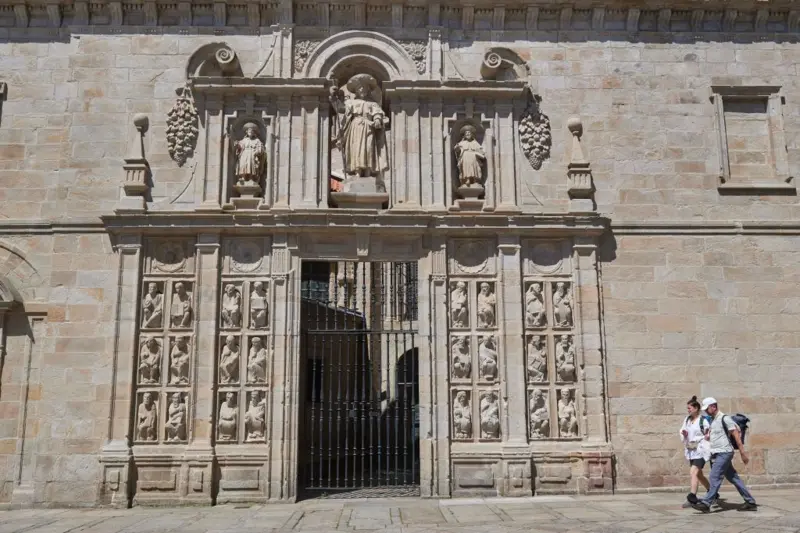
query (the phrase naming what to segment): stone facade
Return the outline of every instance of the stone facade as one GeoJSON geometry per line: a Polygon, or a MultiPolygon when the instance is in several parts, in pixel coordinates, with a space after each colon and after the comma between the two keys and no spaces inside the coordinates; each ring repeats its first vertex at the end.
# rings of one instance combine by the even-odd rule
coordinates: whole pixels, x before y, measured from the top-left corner
{"type": "Polygon", "coordinates": [[[0,6],[0,394],[0,505],[125,505],[293,500],[301,496],[301,270],[308,260],[398,262],[417,264],[420,495],[430,497],[600,492],[683,487],[687,473],[677,434],[688,397],[715,395],[724,411],[746,412],[751,417],[749,482],[760,485],[800,483],[800,431],[797,427],[800,289],[795,289],[800,242],[794,172],[799,162],[800,94],[796,84],[800,12],[784,1],[623,5],[410,3],[43,3],[33,0],[0,6]]]}

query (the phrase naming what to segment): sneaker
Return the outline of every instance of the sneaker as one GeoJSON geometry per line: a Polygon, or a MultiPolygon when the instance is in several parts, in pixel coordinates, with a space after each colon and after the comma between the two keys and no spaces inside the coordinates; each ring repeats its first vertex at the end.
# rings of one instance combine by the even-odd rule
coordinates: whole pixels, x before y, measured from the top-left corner
{"type": "Polygon", "coordinates": [[[736,510],[741,511],[757,511],[758,507],[756,503],[754,502],[745,502],[736,510]]]}
{"type": "Polygon", "coordinates": [[[682,508],[691,508],[693,504],[687,501],[682,504],[682,508]]]}
{"type": "Polygon", "coordinates": [[[707,504],[702,501],[700,501],[692,505],[692,507],[696,510],[706,513],[710,512],[710,508],[707,504]]]}

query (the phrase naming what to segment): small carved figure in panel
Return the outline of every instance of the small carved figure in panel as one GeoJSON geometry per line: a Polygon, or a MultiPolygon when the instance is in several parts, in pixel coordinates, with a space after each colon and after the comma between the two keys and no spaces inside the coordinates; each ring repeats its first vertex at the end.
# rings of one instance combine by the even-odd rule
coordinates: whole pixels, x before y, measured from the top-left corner
{"type": "Polygon", "coordinates": [[[456,439],[468,439],[472,437],[472,410],[470,401],[466,391],[459,391],[456,396],[453,407],[454,435],[456,439]]]}
{"type": "Polygon", "coordinates": [[[189,380],[189,338],[186,336],[181,336],[176,338],[170,353],[170,384],[187,384],[189,380]]]}
{"type": "Polygon", "coordinates": [[[571,327],[573,324],[572,309],[572,301],[569,289],[569,285],[563,282],[557,282],[553,295],[554,320],[556,327],[571,327]]]}
{"type": "Polygon", "coordinates": [[[572,382],[576,381],[575,351],[574,346],[571,341],[571,337],[567,335],[562,335],[555,349],[556,369],[559,381],[566,382],[572,382]]]}
{"type": "Polygon", "coordinates": [[[253,289],[250,296],[250,325],[251,329],[263,329],[267,327],[268,308],[267,295],[264,285],[261,281],[256,281],[253,285],[253,289]]]}
{"type": "Polygon", "coordinates": [[[177,282],[174,286],[174,293],[171,308],[171,323],[172,327],[181,328],[190,328],[193,315],[191,296],[187,291],[183,282],[177,282]]]}
{"type": "Polygon", "coordinates": [[[159,290],[158,284],[152,282],[148,284],[148,292],[144,297],[142,303],[142,328],[161,328],[163,321],[163,296],[159,290]]]}
{"type": "Polygon", "coordinates": [[[227,392],[225,402],[220,406],[218,424],[218,437],[220,441],[236,441],[237,428],[238,408],[236,401],[236,394],[233,392],[227,392]]]}
{"type": "Polygon", "coordinates": [[[499,438],[500,434],[499,407],[496,393],[492,391],[482,394],[480,407],[481,411],[481,437],[491,439],[499,438]]]}
{"type": "Polygon", "coordinates": [[[221,315],[223,327],[231,329],[241,327],[241,296],[235,285],[231,284],[227,284],[224,290],[221,315]]]}
{"type": "Polygon", "coordinates": [[[540,389],[537,389],[532,392],[529,404],[530,420],[530,428],[531,438],[535,439],[542,438],[550,437],[550,417],[546,393],[540,389]]]}
{"type": "Polygon", "coordinates": [[[543,382],[547,380],[547,359],[545,338],[538,335],[529,336],[527,347],[528,359],[527,372],[528,370],[528,378],[530,382],[543,382]]]}
{"type": "Polygon", "coordinates": [[[166,437],[167,441],[182,441],[186,440],[186,418],[187,408],[184,402],[181,394],[176,392],[171,395],[171,401],[168,408],[168,416],[165,425],[166,437]]]}
{"type": "Polygon", "coordinates": [[[496,311],[496,297],[491,286],[487,281],[480,284],[480,291],[477,300],[477,309],[478,327],[490,328],[496,326],[495,309],[496,311]]]}
{"type": "Polygon", "coordinates": [[[137,423],[137,440],[142,441],[156,441],[158,437],[158,431],[157,427],[158,421],[158,407],[153,398],[153,393],[145,392],[142,397],[142,403],[138,406],[137,423]]]}
{"type": "Polygon", "coordinates": [[[459,179],[462,187],[481,187],[483,176],[483,166],[486,156],[482,147],[475,137],[476,129],[473,125],[467,124],[461,128],[460,132],[461,136],[461,140],[455,145],[454,149],[458,164],[459,179]]]}
{"type": "Polygon", "coordinates": [[[263,440],[265,436],[265,423],[266,399],[261,397],[261,392],[257,391],[250,392],[250,402],[247,410],[245,414],[245,418],[246,440],[263,440]]]}
{"type": "Polygon", "coordinates": [[[239,380],[239,363],[240,353],[238,339],[232,335],[227,335],[221,354],[219,368],[219,383],[226,384],[237,383],[239,380]]]}
{"type": "Polygon", "coordinates": [[[247,381],[250,383],[264,383],[266,378],[267,351],[261,338],[256,337],[251,340],[251,347],[249,353],[247,367],[247,381]]]}
{"type": "Polygon", "coordinates": [[[537,282],[532,282],[526,293],[525,304],[526,302],[526,326],[537,328],[546,326],[546,314],[541,283],[537,282]]]}
{"type": "Polygon", "coordinates": [[[451,292],[450,310],[451,312],[451,325],[455,328],[465,328],[469,326],[469,322],[468,295],[466,283],[462,281],[459,281],[454,284],[455,288],[451,292]]]}
{"type": "Polygon", "coordinates": [[[152,336],[147,336],[142,344],[139,354],[139,383],[144,384],[152,384],[159,383],[162,357],[162,348],[160,340],[152,336]]]}
{"type": "Polygon", "coordinates": [[[463,336],[458,336],[453,338],[451,346],[452,362],[452,370],[454,379],[469,379],[471,376],[471,359],[470,350],[467,337],[463,336]]]}
{"type": "Polygon", "coordinates": [[[337,118],[337,127],[338,133],[335,137],[336,145],[340,148],[344,161],[344,168],[347,176],[365,177],[369,176],[380,177],[388,168],[387,146],[384,132],[388,119],[373,95],[378,92],[377,80],[369,74],[355,74],[347,83],[347,89],[353,95],[349,99],[341,100],[338,87],[331,87],[330,101],[335,111],[342,116],[337,118]]]}
{"type": "Polygon", "coordinates": [[[570,389],[561,389],[560,394],[560,398],[558,404],[558,410],[560,437],[576,437],[578,434],[578,423],[576,406],[570,389]]]}
{"type": "Polygon", "coordinates": [[[244,133],[242,139],[235,143],[236,170],[235,174],[238,185],[258,185],[265,168],[266,158],[266,149],[264,144],[258,136],[259,130],[259,126],[251,121],[243,125],[244,133]]]}
{"type": "Polygon", "coordinates": [[[487,380],[493,380],[497,378],[498,362],[498,354],[494,336],[491,335],[479,338],[479,345],[478,354],[481,376],[487,380]]]}

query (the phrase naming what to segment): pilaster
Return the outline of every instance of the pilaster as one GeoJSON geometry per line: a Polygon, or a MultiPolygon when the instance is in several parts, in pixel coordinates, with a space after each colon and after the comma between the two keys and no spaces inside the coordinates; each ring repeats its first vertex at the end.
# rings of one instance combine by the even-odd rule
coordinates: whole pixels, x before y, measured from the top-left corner
{"type": "Polygon", "coordinates": [[[200,174],[203,178],[202,183],[202,203],[197,210],[206,211],[219,211],[222,207],[222,181],[224,170],[222,163],[222,158],[223,143],[218,142],[214,139],[222,139],[224,134],[224,124],[223,101],[219,95],[205,95],[204,100],[205,126],[203,135],[205,150],[203,150],[204,158],[197,164],[201,165],[200,174]]]}

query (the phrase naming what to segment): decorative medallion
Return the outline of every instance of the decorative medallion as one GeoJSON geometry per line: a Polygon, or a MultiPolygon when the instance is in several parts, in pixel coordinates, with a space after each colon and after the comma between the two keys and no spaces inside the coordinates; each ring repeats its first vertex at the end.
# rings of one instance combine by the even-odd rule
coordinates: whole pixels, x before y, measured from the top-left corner
{"type": "Polygon", "coordinates": [[[456,244],[454,256],[457,267],[460,272],[471,274],[483,273],[486,269],[488,261],[487,247],[485,242],[481,241],[466,241],[456,244]]]}
{"type": "Polygon", "coordinates": [[[160,245],[155,249],[153,261],[153,269],[161,272],[172,273],[180,271],[183,269],[186,263],[186,256],[183,246],[177,242],[167,242],[160,245]]]}
{"type": "Polygon", "coordinates": [[[563,262],[563,258],[560,244],[552,242],[542,242],[534,245],[531,251],[531,266],[537,271],[544,274],[552,274],[560,270],[563,262]]]}
{"type": "Polygon", "coordinates": [[[262,263],[262,254],[261,247],[256,243],[252,241],[237,241],[231,244],[231,267],[233,271],[244,273],[250,273],[258,270],[262,263]]]}
{"type": "Polygon", "coordinates": [[[549,159],[552,142],[550,122],[548,117],[541,112],[536,98],[530,98],[528,105],[521,119],[518,127],[521,146],[526,157],[535,170],[539,170],[544,160],[549,159]]]}
{"type": "Polygon", "coordinates": [[[400,43],[403,48],[413,60],[415,64],[418,73],[421,74],[425,73],[426,69],[427,47],[427,41],[404,41],[400,43]]]}
{"type": "Polygon", "coordinates": [[[170,157],[180,166],[183,166],[187,159],[193,155],[198,136],[198,116],[190,88],[188,84],[178,91],[178,98],[172,109],[168,112],[166,132],[170,157]]]}
{"type": "Polygon", "coordinates": [[[316,48],[319,44],[319,41],[309,40],[303,40],[297,42],[295,46],[294,61],[294,68],[296,72],[301,72],[309,56],[316,48]]]}

